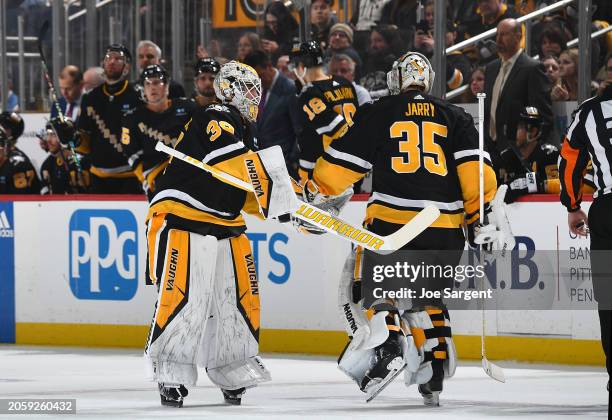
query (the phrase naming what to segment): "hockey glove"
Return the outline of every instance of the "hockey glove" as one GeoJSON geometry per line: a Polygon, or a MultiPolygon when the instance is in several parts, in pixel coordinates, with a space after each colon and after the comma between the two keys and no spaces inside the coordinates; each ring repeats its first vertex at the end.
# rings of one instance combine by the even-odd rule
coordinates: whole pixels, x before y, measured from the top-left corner
{"type": "Polygon", "coordinates": [[[66,118],[62,121],[59,117],[57,117],[50,120],[49,122],[53,128],[56,133],[61,144],[65,145],[69,145],[71,143],[76,143],[75,139],[76,135],[76,129],[74,124],[72,120],[66,118]]]}
{"type": "Polygon", "coordinates": [[[507,184],[508,190],[504,201],[509,204],[515,202],[520,197],[527,194],[538,193],[545,193],[545,187],[544,182],[540,181],[535,172],[527,172],[521,177],[515,179],[507,184]]]}

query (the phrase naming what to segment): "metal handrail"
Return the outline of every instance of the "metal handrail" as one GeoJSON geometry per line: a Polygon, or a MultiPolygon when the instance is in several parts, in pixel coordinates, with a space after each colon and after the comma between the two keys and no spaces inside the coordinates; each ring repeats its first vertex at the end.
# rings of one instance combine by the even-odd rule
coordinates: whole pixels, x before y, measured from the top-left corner
{"type": "MultiPolygon", "coordinates": [[[[68,21],[71,21],[87,13],[87,9],[83,9],[69,16],[68,17],[68,21]]],[[[109,3],[116,0],[102,0],[97,3],[96,4],[96,8],[99,8],[104,6],[109,3]]]]}
{"type": "MultiPolygon", "coordinates": [[[[447,93],[445,97],[447,99],[451,99],[456,97],[464,93],[469,87],[469,83],[458,88],[447,93]]],[[[596,31],[591,33],[591,39],[595,39],[600,37],[611,31],[612,31],[612,25],[607,27],[596,31]]],[[[577,45],[579,41],[579,38],[574,38],[567,43],[567,47],[571,48],[577,45]]],[[[538,60],[540,59],[539,54],[537,54],[531,58],[538,60]]]]}
{"type": "MultiPolygon", "coordinates": [[[[23,39],[23,41],[37,41],[38,39],[37,37],[33,36],[24,36],[23,39]]],[[[8,41],[19,41],[20,38],[17,36],[7,36],[6,39],[8,41]]]]}
{"type": "MultiPolygon", "coordinates": [[[[519,23],[522,23],[566,6],[576,1],[577,0],[561,0],[558,2],[523,16],[516,19],[519,23]]],[[[483,39],[489,38],[496,34],[498,28],[493,28],[480,34],[458,43],[446,49],[446,54],[459,50],[472,45],[483,39]]]]}

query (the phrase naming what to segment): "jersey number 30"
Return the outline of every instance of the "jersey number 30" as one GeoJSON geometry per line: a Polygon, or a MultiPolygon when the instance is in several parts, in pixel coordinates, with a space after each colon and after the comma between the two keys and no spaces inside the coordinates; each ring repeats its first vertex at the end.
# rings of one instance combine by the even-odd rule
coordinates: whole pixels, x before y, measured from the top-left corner
{"type": "Polygon", "coordinates": [[[422,122],[422,130],[419,130],[419,125],[412,121],[397,121],[390,128],[390,138],[395,139],[400,138],[405,140],[399,141],[399,151],[408,156],[394,157],[391,158],[393,170],[397,173],[415,173],[422,165],[427,171],[444,177],[448,173],[444,153],[441,147],[435,141],[435,135],[445,138],[447,137],[447,127],[443,125],[429,121],[422,122]]]}

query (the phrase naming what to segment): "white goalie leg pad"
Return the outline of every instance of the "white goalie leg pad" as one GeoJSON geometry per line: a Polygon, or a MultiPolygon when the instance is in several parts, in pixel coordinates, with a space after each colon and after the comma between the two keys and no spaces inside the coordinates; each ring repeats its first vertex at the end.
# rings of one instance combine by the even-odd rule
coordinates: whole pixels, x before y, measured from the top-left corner
{"type": "MultiPolygon", "coordinates": [[[[444,337],[447,344],[447,358],[444,362],[444,366],[445,378],[449,378],[454,376],[456,370],[457,364],[457,354],[454,342],[452,337],[444,337]]],[[[449,319],[445,317],[445,326],[450,327],[451,325],[449,319]]]]}
{"type": "Polygon", "coordinates": [[[346,261],[339,281],[338,292],[338,302],[339,312],[343,321],[344,327],[348,335],[353,338],[353,346],[359,345],[363,339],[369,335],[369,325],[364,311],[359,303],[354,303],[353,288],[355,284],[355,272],[360,268],[356,266],[356,253],[362,251],[353,250],[349,255],[346,261]]]}
{"type": "Polygon", "coordinates": [[[270,380],[269,374],[258,357],[259,311],[258,287],[253,257],[248,240],[244,234],[239,237],[218,241],[218,248],[211,309],[211,318],[201,341],[201,349],[199,365],[205,366],[209,377],[217,386],[227,389],[255,386],[259,382],[270,380]],[[245,301],[250,295],[253,301],[245,301]]]}
{"type": "Polygon", "coordinates": [[[431,378],[433,374],[431,361],[425,361],[425,353],[433,350],[439,343],[437,338],[426,339],[424,331],[426,330],[433,329],[433,324],[429,316],[426,311],[420,311],[418,312],[404,312],[401,317],[407,325],[409,329],[407,333],[407,348],[404,354],[407,365],[404,375],[404,380],[406,387],[415,384],[422,384],[428,382],[431,378]]]}
{"type": "Polygon", "coordinates": [[[197,359],[200,341],[205,329],[210,307],[212,280],[214,276],[217,251],[217,239],[211,236],[204,236],[183,231],[170,230],[165,256],[159,256],[166,261],[163,272],[163,277],[160,281],[158,300],[145,353],[148,378],[157,382],[195,385],[197,378],[197,359]]]}
{"type": "Polygon", "coordinates": [[[248,155],[245,159],[245,163],[249,180],[255,191],[255,196],[259,205],[261,214],[267,219],[293,212],[299,208],[299,201],[296,196],[286,165],[283,153],[281,147],[277,145],[248,155]]]}
{"type": "Polygon", "coordinates": [[[262,382],[271,381],[271,375],[264,365],[260,357],[255,356],[245,360],[237,361],[221,367],[207,369],[207,373],[212,382],[221,388],[226,389],[237,389],[243,387],[248,388],[253,387],[262,382]]]}

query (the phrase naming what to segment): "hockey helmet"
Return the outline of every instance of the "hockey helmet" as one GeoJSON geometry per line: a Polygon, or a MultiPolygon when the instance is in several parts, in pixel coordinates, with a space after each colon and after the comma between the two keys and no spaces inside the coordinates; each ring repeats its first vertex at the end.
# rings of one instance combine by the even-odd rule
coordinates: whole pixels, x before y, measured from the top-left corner
{"type": "Polygon", "coordinates": [[[196,79],[200,74],[205,73],[210,73],[216,75],[220,70],[221,66],[219,62],[212,58],[208,57],[207,58],[203,58],[197,61],[194,66],[195,75],[196,79]]]}
{"type": "Polygon", "coordinates": [[[290,56],[290,62],[295,66],[301,62],[306,68],[319,66],[323,65],[324,59],[323,50],[317,41],[308,41],[294,44],[290,56]]]}
{"type": "Polygon", "coordinates": [[[126,46],[122,44],[111,44],[106,48],[105,52],[105,56],[112,52],[119,53],[125,59],[126,63],[131,63],[132,59],[131,53],[130,52],[126,46]]]}
{"type": "Polygon", "coordinates": [[[237,108],[243,117],[252,122],[256,121],[262,91],[260,78],[254,69],[246,64],[235,61],[230,61],[222,66],[216,76],[213,84],[216,96],[224,103],[232,105],[237,108]]]}
{"type": "Polygon", "coordinates": [[[423,54],[416,52],[408,52],[394,62],[391,69],[387,74],[387,85],[389,90],[392,95],[398,94],[407,90],[411,87],[421,87],[424,93],[429,93],[433,85],[435,74],[430,62],[423,54]]]}
{"type": "Polygon", "coordinates": [[[6,111],[1,113],[0,114],[0,125],[5,134],[7,140],[14,142],[23,134],[25,126],[23,118],[17,113],[13,112],[6,111]],[[6,131],[9,130],[10,132],[6,131]]]}
{"type": "Polygon", "coordinates": [[[168,73],[162,66],[157,64],[147,66],[142,72],[141,75],[141,83],[144,84],[145,80],[149,78],[157,78],[165,84],[168,84],[170,78],[168,73]]]}
{"type": "Polygon", "coordinates": [[[542,116],[537,108],[532,106],[527,106],[522,108],[519,117],[519,124],[523,124],[527,130],[528,136],[528,141],[533,141],[538,140],[541,136],[544,121],[542,116]],[[535,137],[531,137],[532,132],[533,128],[537,128],[537,133],[535,137]]]}

